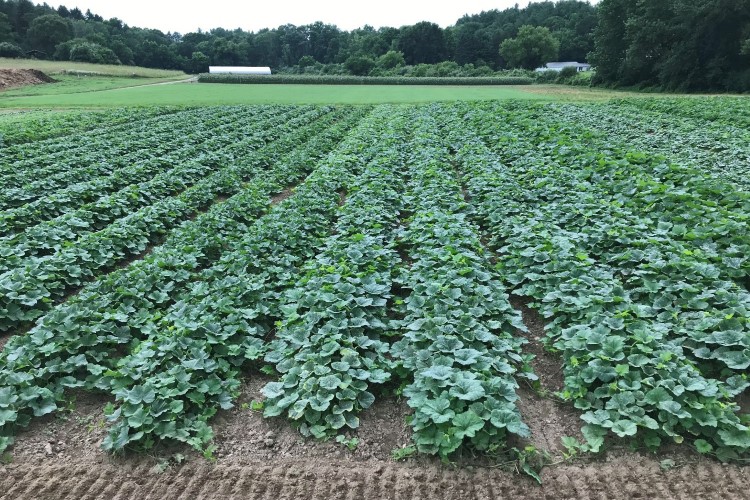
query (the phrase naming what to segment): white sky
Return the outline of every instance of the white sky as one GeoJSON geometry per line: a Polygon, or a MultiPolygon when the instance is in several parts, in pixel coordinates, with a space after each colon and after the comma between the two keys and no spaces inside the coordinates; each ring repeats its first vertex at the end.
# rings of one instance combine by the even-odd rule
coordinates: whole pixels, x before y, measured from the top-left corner
{"type": "Polygon", "coordinates": [[[193,32],[200,28],[205,31],[219,27],[229,29],[241,28],[248,31],[257,31],[263,28],[274,28],[284,24],[300,25],[320,21],[349,30],[368,24],[376,28],[384,26],[398,27],[426,20],[436,23],[443,27],[452,25],[465,14],[474,14],[493,9],[505,9],[517,3],[522,8],[528,4],[528,0],[468,0],[457,2],[446,0],[380,0],[364,2],[333,0],[290,0],[240,1],[224,0],[198,1],[194,4],[189,0],[68,0],[61,2],[46,2],[56,8],[62,4],[71,9],[77,7],[85,13],[87,9],[107,19],[116,17],[131,26],[183,33],[193,32]]]}

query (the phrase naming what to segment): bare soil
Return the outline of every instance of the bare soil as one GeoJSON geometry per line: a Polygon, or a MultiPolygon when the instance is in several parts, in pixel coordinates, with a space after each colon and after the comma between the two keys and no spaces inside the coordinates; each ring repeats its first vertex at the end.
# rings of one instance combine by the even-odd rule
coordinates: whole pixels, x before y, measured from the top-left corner
{"type": "Polygon", "coordinates": [[[277,204],[292,196],[294,192],[296,185],[288,187],[281,192],[275,195],[271,199],[271,204],[272,206],[277,204]]]}
{"type": "Polygon", "coordinates": [[[20,87],[28,85],[32,85],[55,82],[56,81],[39,70],[29,69],[0,69],[0,90],[5,90],[11,88],[20,87]]]}
{"type": "Polygon", "coordinates": [[[535,356],[531,364],[535,374],[539,377],[538,386],[523,382],[518,392],[519,396],[518,406],[524,421],[531,427],[532,435],[528,443],[539,449],[559,454],[565,451],[560,438],[566,436],[582,439],[580,431],[581,424],[574,407],[561,401],[554,395],[563,389],[564,381],[561,362],[558,357],[545,350],[542,341],[545,335],[543,318],[535,311],[527,306],[527,302],[516,297],[511,297],[511,305],[522,313],[523,320],[528,332],[518,332],[527,339],[528,343],[523,346],[524,351],[535,356]]]}

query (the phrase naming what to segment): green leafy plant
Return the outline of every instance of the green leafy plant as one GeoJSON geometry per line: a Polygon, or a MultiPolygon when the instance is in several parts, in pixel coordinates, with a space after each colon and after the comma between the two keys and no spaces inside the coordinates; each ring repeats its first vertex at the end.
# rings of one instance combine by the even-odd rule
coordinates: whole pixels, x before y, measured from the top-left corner
{"type": "MultiPolygon", "coordinates": [[[[397,456],[430,452],[448,463],[465,451],[504,455],[510,435],[529,435],[517,405],[519,381],[545,394],[532,371],[524,323],[510,304],[509,293],[522,297],[545,321],[544,347],[560,357],[565,385],[554,396],[581,411],[583,440],[565,437],[563,460],[601,451],[610,439],[655,451],[664,443],[680,443],[721,461],[745,461],[750,453],[750,421],[737,404],[750,385],[750,256],[749,133],[741,127],[748,113],[743,102],[659,99],[576,105],[561,103],[479,102],[369,108],[276,106],[147,111],[141,119],[124,110],[121,116],[84,115],[82,127],[103,128],[66,135],[77,128],[67,120],[49,122],[53,131],[26,132],[30,138],[61,137],[29,142],[12,132],[0,162],[0,331],[30,329],[11,338],[0,355],[0,452],[12,445],[15,434],[37,416],[71,413],[70,389],[98,390],[115,398],[105,410],[107,433],[103,448],[112,451],[153,449],[162,439],[183,442],[213,457],[211,418],[236,404],[247,369],[274,377],[263,390],[264,400],[243,403],[240,408],[288,418],[303,434],[355,446],[350,432],[379,396],[396,394],[409,404],[413,443],[397,456]]],[[[542,450],[516,449],[518,470],[537,473],[547,460],[542,450]]]]}
{"type": "Polygon", "coordinates": [[[215,445],[209,445],[202,450],[202,454],[205,459],[211,462],[215,462],[217,459],[214,454],[216,450],[217,449],[215,445]]]}
{"type": "Polygon", "coordinates": [[[734,282],[749,271],[718,251],[722,249],[734,256],[735,248],[747,245],[719,228],[730,224],[742,235],[747,229],[745,212],[749,199],[742,191],[726,195],[731,188],[692,169],[665,163],[663,159],[638,152],[623,152],[622,160],[613,159],[609,149],[592,154],[590,142],[599,136],[568,122],[563,129],[540,110],[510,108],[501,121],[486,122],[474,108],[471,115],[478,132],[467,131],[465,123],[449,128],[459,161],[467,171],[467,188],[480,220],[492,233],[492,244],[499,254],[498,268],[519,295],[530,297],[548,322],[546,342],[562,352],[566,387],[558,396],[576,402],[590,433],[597,433],[591,449],[598,449],[605,433],[623,438],[642,437],[648,446],[656,448],[664,437],[681,443],[689,431],[721,450],[721,459],[734,459],[748,451],[750,430],[740,419],[733,399],[749,385],[743,371],[749,363],[744,323],[735,320],[730,303],[746,303],[750,296],[734,282]],[[501,165],[481,137],[504,139],[492,145],[510,160],[501,165]],[[512,130],[524,127],[523,138],[512,130]],[[545,162],[536,161],[543,150],[545,162]]]}
{"type": "Polygon", "coordinates": [[[349,449],[349,451],[355,451],[359,444],[359,439],[355,437],[349,438],[343,435],[336,435],[336,442],[343,445],[349,449]]]}
{"type": "Polygon", "coordinates": [[[542,484],[541,473],[542,469],[551,462],[551,457],[548,452],[538,449],[532,445],[529,445],[520,450],[516,448],[511,449],[516,453],[517,459],[517,468],[519,472],[527,475],[534,479],[537,483],[542,484]]]}
{"type": "Polygon", "coordinates": [[[503,444],[508,433],[526,436],[530,433],[515,404],[517,384],[514,374],[535,378],[524,366],[520,351],[522,339],[515,335],[516,330],[525,330],[519,314],[511,307],[506,294],[485,254],[478,229],[464,216],[467,208],[451,164],[448,146],[436,140],[437,126],[429,116],[422,116],[414,125],[419,138],[408,163],[413,172],[407,198],[413,205],[413,214],[401,236],[411,262],[397,281],[408,294],[402,307],[402,338],[393,345],[391,350],[407,383],[403,393],[414,412],[410,420],[414,433],[413,440],[419,452],[437,454],[444,459],[464,445],[485,451],[503,444]]]}
{"type": "Polygon", "coordinates": [[[408,146],[399,143],[406,128],[406,117],[400,117],[379,133],[379,149],[358,177],[353,177],[347,187],[346,201],[340,207],[334,234],[327,238],[320,252],[304,269],[296,285],[287,294],[282,309],[284,316],[264,360],[274,364],[281,375],[280,380],[266,385],[262,391],[266,397],[264,415],[268,417],[286,415],[304,435],[320,439],[359,427],[359,412],[370,407],[376,399],[370,388],[390,380],[391,362],[386,356],[390,346],[383,340],[392,327],[388,315],[388,302],[392,297],[393,273],[400,260],[393,246],[401,201],[398,186],[403,183],[403,174],[395,168],[397,159],[408,146]]]}
{"type": "Polygon", "coordinates": [[[417,448],[413,445],[407,445],[395,448],[391,451],[391,455],[392,459],[396,461],[400,461],[405,460],[413,456],[417,453],[417,448]]]}

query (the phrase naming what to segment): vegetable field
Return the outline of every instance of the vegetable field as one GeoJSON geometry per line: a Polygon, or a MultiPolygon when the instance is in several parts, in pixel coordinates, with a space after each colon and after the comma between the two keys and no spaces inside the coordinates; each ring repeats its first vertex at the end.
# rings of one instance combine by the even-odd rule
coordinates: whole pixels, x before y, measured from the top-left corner
{"type": "Polygon", "coordinates": [[[104,396],[101,453],[160,450],[177,443],[213,457],[216,419],[245,405],[305,437],[357,448],[361,423],[380,401],[404,403],[389,425],[407,428],[408,440],[392,453],[397,458],[434,455],[446,462],[481,456],[484,464],[510,461],[532,477],[553,460],[573,461],[627,445],[643,452],[675,452],[710,461],[742,463],[750,459],[750,180],[750,105],[731,99],[657,100],[575,104],[488,101],[407,106],[258,106],[99,112],[45,117],[19,128],[14,118],[0,124],[5,140],[0,156],[0,347],[0,450],[12,454],[33,422],[66,410],[71,394],[94,393],[104,396]],[[525,411],[529,393],[575,414],[574,429],[555,450],[533,445],[538,428],[525,411]],[[241,403],[243,387],[263,379],[258,399],[241,403]],[[552,365],[561,378],[556,387],[542,365],[552,365]]]}

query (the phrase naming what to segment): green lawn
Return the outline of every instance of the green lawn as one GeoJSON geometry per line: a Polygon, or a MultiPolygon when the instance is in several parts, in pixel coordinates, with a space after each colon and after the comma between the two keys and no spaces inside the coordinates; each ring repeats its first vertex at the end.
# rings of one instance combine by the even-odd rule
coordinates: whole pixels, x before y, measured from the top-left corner
{"type": "Polygon", "coordinates": [[[88,92],[70,89],[72,93],[61,93],[54,90],[54,84],[38,86],[40,95],[21,96],[10,93],[1,94],[0,107],[18,109],[63,107],[68,108],[93,108],[144,105],[186,105],[261,104],[273,103],[286,104],[364,104],[387,103],[418,103],[440,101],[506,99],[510,98],[527,99],[543,99],[544,95],[537,95],[524,91],[522,87],[499,86],[495,87],[481,86],[392,86],[334,85],[264,85],[178,83],[174,84],[153,85],[88,92]],[[48,89],[48,94],[44,95],[44,88],[48,89]]]}

